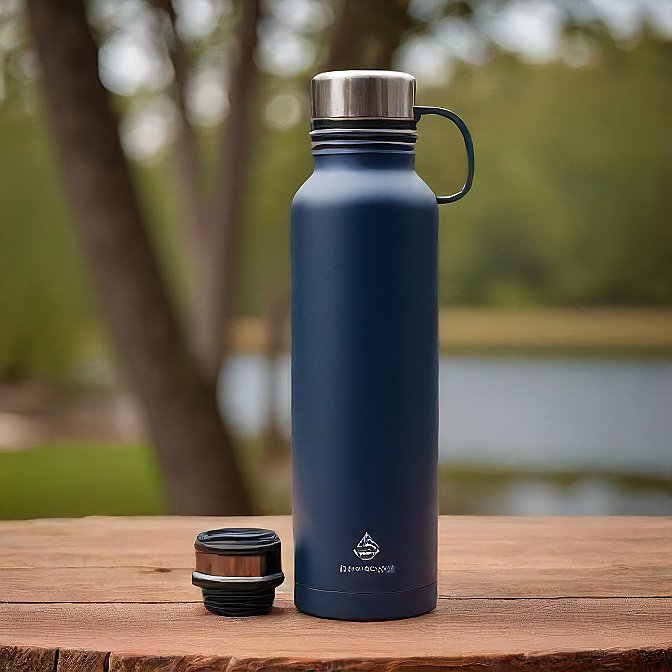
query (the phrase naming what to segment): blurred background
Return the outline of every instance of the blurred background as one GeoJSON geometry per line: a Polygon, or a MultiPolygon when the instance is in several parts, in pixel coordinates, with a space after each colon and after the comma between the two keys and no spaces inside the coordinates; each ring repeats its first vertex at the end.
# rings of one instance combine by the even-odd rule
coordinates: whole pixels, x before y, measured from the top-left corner
{"type": "MultiPolygon", "coordinates": [[[[311,172],[308,83],[316,71],[353,68],[400,69],[418,77],[418,103],[452,108],[469,123],[476,147],[476,182],[468,199],[440,209],[440,410],[441,512],[464,514],[672,514],[672,79],[672,2],[665,0],[92,0],[85,3],[2,0],[0,10],[0,518],[102,514],[289,512],[288,213],[292,195],[311,172]]],[[[461,140],[440,121],[427,120],[420,125],[417,170],[436,192],[456,191],[465,171],[461,140]]]]}

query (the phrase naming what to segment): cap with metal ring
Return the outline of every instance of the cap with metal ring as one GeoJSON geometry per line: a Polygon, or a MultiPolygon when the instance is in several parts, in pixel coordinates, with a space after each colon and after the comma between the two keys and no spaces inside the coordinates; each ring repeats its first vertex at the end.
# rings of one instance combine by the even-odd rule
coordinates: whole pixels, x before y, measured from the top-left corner
{"type": "Polygon", "coordinates": [[[414,77],[408,73],[382,70],[346,70],[321,73],[312,78],[311,86],[312,119],[342,119],[353,118],[376,119],[396,119],[413,120],[416,84],[414,77]]]}
{"type": "Polygon", "coordinates": [[[212,613],[227,616],[244,616],[265,614],[271,609],[275,595],[275,588],[285,580],[281,567],[281,542],[275,531],[261,528],[224,528],[200,533],[194,542],[196,567],[192,575],[192,583],[202,589],[205,607],[212,613]]]}
{"type": "Polygon", "coordinates": [[[357,148],[376,146],[382,151],[382,146],[386,147],[385,151],[411,151],[416,138],[416,126],[422,117],[428,115],[442,116],[455,124],[463,137],[467,158],[467,176],[461,190],[449,195],[436,197],[439,204],[456,202],[469,192],[473,182],[474,170],[474,153],[471,135],[465,123],[457,114],[444,108],[415,105],[416,82],[413,76],[405,72],[374,70],[347,70],[321,73],[315,76],[311,83],[311,138],[313,152],[351,151],[357,148]]]}

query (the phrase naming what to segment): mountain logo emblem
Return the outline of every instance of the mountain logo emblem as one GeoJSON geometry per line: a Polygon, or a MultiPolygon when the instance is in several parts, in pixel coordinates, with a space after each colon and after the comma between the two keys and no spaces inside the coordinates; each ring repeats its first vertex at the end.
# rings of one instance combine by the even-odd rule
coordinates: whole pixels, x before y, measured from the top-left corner
{"type": "Polygon", "coordinates": [[[353,549],[354,554],[361,560],[367,561],[372,559],[380,552],[380,548],[378,545],[369,534],[367,531],[365,533],[357,545],[353,549]]]}

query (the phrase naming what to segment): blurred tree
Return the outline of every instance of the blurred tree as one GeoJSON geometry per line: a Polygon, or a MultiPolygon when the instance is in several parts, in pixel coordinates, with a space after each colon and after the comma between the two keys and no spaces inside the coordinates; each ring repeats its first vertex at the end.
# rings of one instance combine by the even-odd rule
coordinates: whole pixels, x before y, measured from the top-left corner
{"type": "MultiPolygon", "coordinates": [[[[195,391],[214,401],[214,390],[227,347],[235,294],[242,214],[246,193],[249,150],[254,130],[252,109],[258,76],[254,56],[260,9],[258,0],[242,1],[236,51],[229,84],[229,112],[220,143],[211,198],[202,193],[203,161],[196,132],[188,115],[187,93],[190,71],[189,57],[177,31],[177,17],[171,0],[155,0],[155,6],[168,17],[166,38],[174,72],[172,92],[177,113],[176,160],[176,192],[188,261],[191,344],[185,343],[147,235],[128,174],[128,166],[116,156],[117,180],[108,180],[107,189],[97,189],[98,199],[87,198],[86,191],[92,187],[78,172],[77,163],[97,162],[105,152],[120,151],[120,147],[79,146],[75,141],[86,125],[74,110],[87,114],[91,133],[100,124],[100,143],[116,124],[106,100],[99,101],[95,115],[69,97],[62,68],[72,53],[46,45],[46,27],[51,19],[77,36],[71,43],[71,50],[95,48],[80,3],[67,2],[57,20],[40,0],[29,2],[34,36],[45,73],[45,85],[53,119],[52,124],[62,151],[68,191],[78,221],[83,248],[97,283],[99,299],[129,379],[145,409],[166,479],[169,498],[182,511],[216,504],[220,491],[230,489],[235,502],[226,502],[227,509],[249,505],[224,427],[221,436],[195,437],[205,465],[217,463],[216,454],[224,452],[219,461],[229,472],[230,488],[222,488],[218,478],[211,493],[193,466],[188,469],[195,482],[190,485],[181,477],[184,469],[178,439],[195,421],[174,413],[171,430],[160,416],[166,402],[186,402],[195,391]],[[107,197],[118,208],[105,208],[110,221],[122,216],[127,228],[109,226],[118,238],[112,251],[100,239],[100,212],[107,197]],[[126,259],[122,281],[111,277],[118,254],[127,246],[137,250],[137,256],[126,259]],[[186,379],[177,395],[166,390],[167,362],[172,360],[173,376],[186,379]],[[157,324],[155,331],[143,329],[150,314],[157,324]],[[162,336],[161,344],[151,336],[162,336]],[[101,113],[105,102],[107,118],[101,113]]],[[[328,68],[363,67],[390,69],[392,56],[410,23],[406,0],[390,3],[378,0],[358,4],[345,0],[333,31],[326,62],[328,68]]],[[[267,309],[269,360],[275,364],[283,345],[287,306],[286,292],[275,291],[267,309]]],[[[70,74],[70,93],[74,94],[92,72],[78,59],[80,67],[70,74]]],[[[277,425],[277,409],[270,408],[266,445],[278,446],[280,434],[277,425]]],[[[94,182],[98,172],[90,165],[87,178],[94,182]]]]}
{"type": "Polygon", "coordinates": [[[322,68],[324,71],[354,69],[391,69],[394,54],[400,45],[405,32],[414,24],[408,13],[408,0],[342,0],[338,19],[331,31],[328,52],[322,68]]]}
{"type": "Polygon", "coordinates": [[[254,58],[260,10],[259,0],[240,1],[240,19],[228,90],[229,110],[217,152],[213,191],[210,196],[203,195],[201,187],[204,169],[196,132],[188,115],[187,88],[190,76],[190,66],[187,53],[176,27],[177,17],[171,0],[154,0],[169,19],[170,33],[168,41],[174,72],[173,94],[178,120],[176,143],[176,189],[187,252],[190,290],[190,323],[194,352],[204,378],[212,387],[216,384],[230,337],[230,323],[233,315],[241,236],[242,208],[247,196],[250,148],[255,123],[254,102],[259,74],[254,58]]]}
{"type": "Polygon", "coordinates": [[[263,454],[269,464],[274,465],[286,459],[289,454],[289,444],[281,423],[282,413],[280,407],[280,401],[281,397],[278,393],[282,361],[289,347],[288,338],[288,329],[289,309],[286,283],[277,285],[268,298],[263,316],[265,335],[265,354],[267,361],[266,401],[267,413],[262,439],[263,443],[263,454]]]}
{"type": "Polygon", "coordinates": [[[157,263],[117,133],[117,121],[109,105],[108,96],[99,79],[97,47],[91,35],[81,0],[28,0],[32,31],[44,73],[43,81],[53,131],[60,153],[65,183],[83,249],[88,262],[101,309],[117,349],[129,383],[142,404],[163,472],[170,507],[174,512],[198,514],[229,514],[250,512],[250,501],[234,456],[228,432],[219,417],[212,381],[200,375],[196,362],[183,338],[157,263]]]}

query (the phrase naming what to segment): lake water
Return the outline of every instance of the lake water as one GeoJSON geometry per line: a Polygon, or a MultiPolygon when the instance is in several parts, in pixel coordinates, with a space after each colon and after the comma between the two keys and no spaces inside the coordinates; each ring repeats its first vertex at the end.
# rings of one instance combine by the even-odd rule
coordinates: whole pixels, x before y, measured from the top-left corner
{"type": "MultiPolygon", "coordinates": [[[[509,475],[491,492],[479,487],[478,482],[462,489],[465,497],[477,490],[478,513],[543,513],[590,514],[613,513],[672,513],[672,487],[665,487],[665,480],[672,484],[672,361],[632,360],[464,357],[442,357],[440,365],[440,460],[449,473],[451,465],[503,469],[509,475]],[[559,484],[538,473],[585,472],[585,478],[574,478],[559,484]],[[650,486],[642,485],[648,475],[664,483],[650,486]],[[640,476],[631,485],[617,474],[640,476]],[[518,469],[521,478],[510,478],[518,469]]],[[[220,394],[221,403],[235,430],[242,435],[259,435],[273,394],[284,428],[289,434],[289,359],[281,361],[274,378],[264,357],[250,355],[234,357],[228,366],[220,394]]],[[[450,510],[460,510],[460,501],[447,497],[450,510]]],[[[473,511],[475,503],[464,510],[473,511]]]]}

